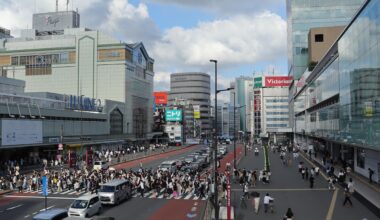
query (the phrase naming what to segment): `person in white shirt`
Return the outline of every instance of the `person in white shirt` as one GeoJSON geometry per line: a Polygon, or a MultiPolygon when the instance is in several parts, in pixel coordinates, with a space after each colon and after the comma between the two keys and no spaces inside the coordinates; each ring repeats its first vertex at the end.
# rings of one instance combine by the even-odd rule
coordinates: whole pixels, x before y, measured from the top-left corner
{"type": "MultiPolygon", "coordinates": [[[[265,195],[263,200],[264,206],[264,212],[267,213],[268,209],[268,207],[271,205],[269,204],[273,202],[273,200],[275,199],[270,196],[269,197],[269,193],[266,193],[266,197],[265,195]]],[[[273,210],[271,206],[271,210],[273,213],[273,210]]]]}

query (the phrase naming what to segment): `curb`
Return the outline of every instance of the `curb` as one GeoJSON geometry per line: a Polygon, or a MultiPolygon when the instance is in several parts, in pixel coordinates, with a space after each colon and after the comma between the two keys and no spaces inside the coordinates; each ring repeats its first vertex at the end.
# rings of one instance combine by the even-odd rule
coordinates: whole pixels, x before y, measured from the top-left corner
{"type": "Polygon", "coordinates": [[[7,194],[12,192],[14,190],[4,190],[0,191],[0,196],[7,194]]]}

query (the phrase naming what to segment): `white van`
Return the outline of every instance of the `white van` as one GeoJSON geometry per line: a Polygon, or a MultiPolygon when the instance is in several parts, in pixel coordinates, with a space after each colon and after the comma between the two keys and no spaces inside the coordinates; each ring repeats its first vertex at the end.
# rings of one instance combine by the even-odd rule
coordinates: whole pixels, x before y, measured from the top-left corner
{"type": "Polygon", "coordinates": [[[93,167],[94,170],[106,170],[110,167],[109,166],[106,161],[95,161],[93,167]]]}
{"type": "Polygon", "coordinates": [[[74,201],[70,206],[70,207],[68,211],[68,215],[71,217],[85,217],[87,218],[100,213],[102,209],[102,206],[98,196],[96,194],[92,195],[88,195],[82,196],[74,200],[74,201]]]}
{"type": "Polygon", "coordinates": [[[166,161],[162,162],[160,166],[159,167],[160,170],[164,171],[175,172],[177,167],[176,165],[176,161],[172,160],[174,161],[166,161]]]}
{"type": "Polygon", "coordinates": [[[109,183],[102,184],[100,189],[98,193],[100,200],[102,204],[119,204],[120,202],[128,199],[131,198],[132,192],[132,187],[131,183],[127,180],[123,179],[115,179],[108,182],[109,183]]]}

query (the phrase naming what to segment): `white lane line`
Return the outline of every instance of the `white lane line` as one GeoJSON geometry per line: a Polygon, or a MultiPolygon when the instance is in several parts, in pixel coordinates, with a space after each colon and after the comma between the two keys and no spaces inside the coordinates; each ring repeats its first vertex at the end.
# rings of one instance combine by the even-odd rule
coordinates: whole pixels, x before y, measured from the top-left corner
{"type": "MultiPolygon", "coordinates": [[[[6,195],[3,197],[16,198],[30,198],[37,199],[35,198],[40,199],[45,199],[45,197],[41,196],[26,196],[10,195],[6,195]]],[[[55,197],[49,196],[49,199],[67,200],[74,200],[77,198],[75,197],[55,197]]]]}
{"type": "Polygon", "coordinates": [[[76,190],[72,191],[69,193],[67,194],[72,195],[78,192],[74,191],[76,190]]]}
{"type": "Polygon", "coordinates": [[[175,199],[180,199],[186,194],[182,194],[179,196],[175,197],[175,199]]]}
{"type": "Polygon", "coordinates": [[[25,216],[23,217],[26,218],[27,218],[31,215],[27,215],[25,216]]]}
{"type": "Polygon", "coordinates": [[[203,198],[201,199],[203,200],[207,200],[208,199],[208,195],[207,195],[203,198]]]}
{"type": "Polygon", "coordinates": [[[200,197],[196,196],[192,199],[194,200],[198,200],[199,198],[200,197]]]}
{"type": "Polygon", "coordinates": [[[72,190],[67,190],[67,191],[60,193],[63,195],[67,194],[74,191],[75,190],[70,189],[72,190]]]}
{"type": "Polygon", "coordinates": [[[166,198],[168,199],[172,199],[173,198],[173,194],[172,194],[168,197],[166,198]]]}
{"type": "Polygon", "coordinates": [[[20,207],[24,204],[21,204],[19,205],[5,209],[8,210],[12,210],[16,208],[20,207]]]}
{"type": "MultiPolygon", "coordinates": [[[[54,204],[53,206],[47,207],[46,210],[50,209],[56,206],[54,204]]],[[[45,208],[44,208],[40,210],[40,212],[45,211],[45,208]]]]}
{"type": "Polygon", "coordinates": [[[158,195],[155,193],[151,193],[153,194],[148,197],[150,198],[154,198],[158,195]]]}
{"type": "Polygon", "coordinates": [[[164,195],[165,194],[162,194],[156,198],[161,199],[162,199],[164,195]]]}
{"type": "Polygon", "coordinates": [[[193,196],[192,193],[190,193],[183,199],[187,200],[191,198],[193,196]]]}
{"type": "Polygon", "coordinates": [[[135,194],[131,197],[135,198],[139,196],[141,194],[135,194]]]}

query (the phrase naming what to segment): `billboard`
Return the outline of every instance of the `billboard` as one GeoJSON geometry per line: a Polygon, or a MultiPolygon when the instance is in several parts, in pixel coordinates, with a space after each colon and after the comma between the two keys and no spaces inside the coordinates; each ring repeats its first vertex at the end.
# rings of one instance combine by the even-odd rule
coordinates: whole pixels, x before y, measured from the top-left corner
{"type": "Polygon", "coordinates": [[[67,28],[77,28],[81,25],[79,25],[79,21],[80,17],[78,13],[74,11],[63,11],[65,12],[60,11],[62,12],[57,12],[41,13],[33,14],[33,20],[32,27],[38,31],[52,31],[63,30],[67,28]]]}
{"type": "Polygon", "coordinates": [[[34,144],[43,143],[42,134],[42,121],[38,120],[8,120],[2,119],[2,146],[9,145],[34,144]]]}
{"type": "Polygon", "coordinates": [[[154,92],[155,102],[156,105],[167,105],[168,99],[168,92],[154,92]]]}
{"type": "Polygon", "coordinates": [[[200,106],[199,105],[195,105],[193,106],[194,112],[194,119],[200,119],[200,106]]]}
{"type": "Polygon", "coordinates": [[[182,121],[182,110],[178,109],[166,109],[165,112],[165,118],[167,122],[178,122],[182,121]]]}
{"type": "Polygon", "coordinates": [[[265,79],[265,87],[288,87],[291,83],[293,79],[292,77],[286,76],[266,76],[265,79]]]}
{"type": "Polygon", "coordinates": [[[264,77],[255,77],[254,80],[254,88],[261,88],[262,86],[262,78],[264,77]]]}

